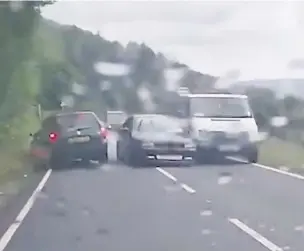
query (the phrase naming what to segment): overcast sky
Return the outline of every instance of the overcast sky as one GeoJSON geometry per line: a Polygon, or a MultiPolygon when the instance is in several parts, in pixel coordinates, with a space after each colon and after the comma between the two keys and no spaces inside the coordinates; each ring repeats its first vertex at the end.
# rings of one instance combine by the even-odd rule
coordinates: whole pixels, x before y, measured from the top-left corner
{"type": "Polygon", "coordinates": [[[139,42],[143,41],[157,51],[161,51],[201,72],[217,75],[222,75],[230,70],[239,69],[241,73],[241,79],[299,77],[304,77],[304,70],[291,70],[286,67],[289,61],[295,58],[304,58],[304,4],[290,1],[281,2],[265,1],[236,1],[232,2],[226,1],[203,1],[199,2],[181,1],[153,1],[148,2],[130,1],[101,1],[89,2],[61,1],[43,9],[43,16],[65,24],[74,24],[82,28],[94,31],[100,31],[101,35],[110,40],[117,40],[124,44],[131,40],[139,42]]]}

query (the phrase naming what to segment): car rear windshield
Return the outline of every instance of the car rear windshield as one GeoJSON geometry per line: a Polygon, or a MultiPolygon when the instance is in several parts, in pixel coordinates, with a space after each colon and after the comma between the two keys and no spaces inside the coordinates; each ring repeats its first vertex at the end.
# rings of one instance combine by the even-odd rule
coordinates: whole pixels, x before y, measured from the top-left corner
{"type": "Polygon", "coordinates": [[[83,130],[81,129],[88,130],[92,130],[96,132],[100,130],[100,125],[97,119],[93,114],[87,113],[75,113],[73,114],[61,115],[57,117],[57,122],[59,125],[61,130],[65,132],[75,130],[83,130]]]}
{"type": "Polygon", "coordinates": [[[248,117],[252,117],[252,116],[248,101],[246,98],[238,97],[196,97],[190,99],[190,112],[192,116],[213,117],[241,118],[248,117]]]}
{"type": "Polygon", "coordinates": [[[138,124],[137,130],[141,132],[182,132],[182,125],[179,121],[179,120],[164,116],[160,116],[162,117],[145,118],[140,120],[138,124]]]}

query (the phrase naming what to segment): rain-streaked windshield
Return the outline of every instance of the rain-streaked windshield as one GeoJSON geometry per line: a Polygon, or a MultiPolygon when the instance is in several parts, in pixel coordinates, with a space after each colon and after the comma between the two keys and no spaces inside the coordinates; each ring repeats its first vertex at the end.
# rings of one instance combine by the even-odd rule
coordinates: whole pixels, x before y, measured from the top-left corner
{"type": "Polygon", "coordinates": [[[95,116],[89,113],[73,113],[75,114],[70,114],[58,116],[57,118],[57,122],[62,130],[67,131],[86,129],[92,129],[96,131],[97,132],[100,128],[100,126],[95,116]]]}
{"type": "Polygon", "coordinates": [[[140,132],[151,132],[149,133],[158,132],[162,133],[171,132],[175,132],[175,133],[183,131],[181,123],[176,119],[170,118],[163,116],[159,117],[149,118],[145,118],[139,121],[137,129],[140,132]]]}
{"type": "Polygon", "coordinates": [[[129,0],[69,1],[65,0],[29,1],[0,1],[0,251],[304,251],[304,1],[203,0],[197,1],[135,1],[129,0]]]}

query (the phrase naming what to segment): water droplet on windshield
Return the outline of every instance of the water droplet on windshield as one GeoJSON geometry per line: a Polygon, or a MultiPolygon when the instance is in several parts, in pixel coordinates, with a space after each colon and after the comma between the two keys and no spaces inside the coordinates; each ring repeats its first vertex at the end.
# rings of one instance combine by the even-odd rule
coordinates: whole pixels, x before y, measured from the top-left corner
{"type": "Polygon", "coordinates": [[[166,84],[166,89],[169,91],[174,91],[178,90],[181,78],[185,75],[185,68],[167,68],[164,72],[164,76],[166,80],[165,82],[166,84]]]}
{"type": "Polygon", "coordinates": [[[244,184],[245,183],[245,179],[243,178],[241,178],[240,181],[241,184],[244,184]]]}
{"type": "Polygon", "coordinates": [[[231,182],[232,181],[232,177],[231,173],[228,173],[225,172],[221,173],[219,178],[218,179],[218,184],[221,185],[225,185],[231,182]]]}
{"type": "Polygon", "coordinates": [[[183,190],[181,189],[183,188],[179,185],[171,185],[169,186],[165,186],[164,189],[168,192],[175,192],[183,190]]]}
{"type": "Polygon", "coordinates": [[[129,74],[131,70],[131,68],[129,65],[120,63],[103,62],[99,62],[94,65],[94,67],[95,71],[103,75],[108,76],[125,76],[129,74]]]}
{"type": "Polygon", "coordinates": [[[212,233],[211,230],[207,229],[204,229],[201,231],[202,235],[210,235],[212,233]]]}
{"type": "Polygon", "coordinates": [[[274,127],[283,127],[287,125],[288,123],[288,118],[287,118],[284,116],[274,116],[276,117],[272,117],[270,121],[270,124],[274,127]]]}
{"type": "Polygon", "coordinates": [[[90,213],[89,209],[86,208],[82,210],[83,215],[88,216],[90,215],[90,213]]]}
{"type": "Polygon", "coordinates": [[[281,166],[280,165],[279,170],[287,172],[291,169],[285,166],[281,166]]]}
{"type": "Polygon", "coordinates": [[[304,229],[303,225],[299,225],[301,226],[297,226],[293,229],[296,231],[303,231],[304,229]]]}
{"type": "Polygon", "coordinates": [[[96,234],[100,235],[104,235],[109,234],[109,231],[107,229],[103,228],[99,228],[96,230],[96,234]]]}
{"type": "Polygon", "coordinates": [[[103,165],[99,168],[102,168],[100,169],[106,172],[108,172],[112,170],[113,169],[113,165],[109,165],[105,164],[103,165]]]}
{"type": "Polygon", "coordinates": [[[10,8],[13,12],[17,12],[22,10],[23,8],[23,2],[21,1],[9,1],[10,7],[10,8]]]}
{"type": "Polygon", "coordinates": [[[103,91],[107,91],[111,89],[111,87],[112,83],[109,81],[101,81],[100,84],[100,90],[103,91]]]}
{"type": "Polygon", "coordinates": [[[201,211],[200,214],[202,216],[212,216],[212,214],[213,214],[211,210],[204,210],[206,211],[201,211]]]}
{"type": "Polygon", "coordinates": [[[59,201],[56,202],[56,207],[59,208],[64,208],[65,206],[65,204],[63,202],[59,201]]]}
{"type": "Polygon", "coordinates": [[[43,192],[39,192],[37,195],[37,198],[43,199],[47,199],[48,197],[48,195],[47,194],[43,192]]]}
{"type": "Polygon", "coordinates": [[[85,95],[87,90],[87,87],[79,84],[75,82],[74,84],[73,82],[72,88],[72,92],[77,95],[85,95]]]}

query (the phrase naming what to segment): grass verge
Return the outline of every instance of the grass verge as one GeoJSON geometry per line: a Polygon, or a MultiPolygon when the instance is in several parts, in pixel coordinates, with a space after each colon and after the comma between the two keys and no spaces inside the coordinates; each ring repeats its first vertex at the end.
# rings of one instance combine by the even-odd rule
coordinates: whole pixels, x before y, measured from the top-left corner
{"type": "Polygon", "coordinates": [[[0,147],[0,187],[2,187],[5,183],[13,181],[17,181],[26,174],[32,171],[32,168],[30,167],[27,155],[29,144],[29,133],[33,133],[37,130],[39,123],[35,110],[29,108],[29,111],[25,113],[11,121],[8,125],[10,130],[7,132],[2,132],[2,141],[0,147]]]}
{"type": "Polygon", "coordinates": [[[260,143],[259,148],[259,163],[273,167],[279,168],[282,167],[298,169],[304,169],[304,147],[295,143],[289,142],[276,138],[270,138],[260,143]]]}
{"type": "Polygon", "coordinates": [[[11,181],[17,181],[24,177],[24,175],[32,171],[32,170],[27,160],[26,154],[20,151],[19,152],[15,151],[1,151],[0,154],[1,165],[0,172],[0,187],[11,181]]]}

